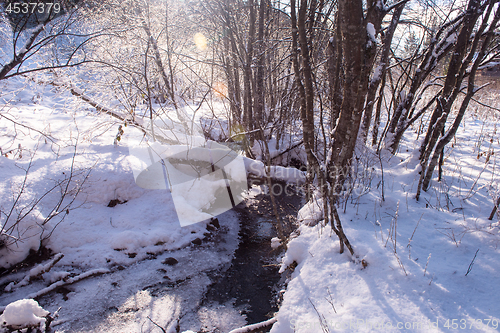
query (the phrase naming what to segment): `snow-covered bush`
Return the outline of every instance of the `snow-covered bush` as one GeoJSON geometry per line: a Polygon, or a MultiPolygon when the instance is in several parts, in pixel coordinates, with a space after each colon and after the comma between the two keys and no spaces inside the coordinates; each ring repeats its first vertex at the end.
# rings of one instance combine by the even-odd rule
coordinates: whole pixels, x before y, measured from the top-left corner
{"type": "Polygon", "coordinates": [[[38,302],[32,299],[22,299],[9,304],[5,309],[3,313],[0,317],[0,332],[11,332],[15,330],[20,330],[26,328],[35,328],[40,331],[45,330],[45,326],[47,322],[47,317],[50,313],[39,306],[38,302]]]}
{"type": "Polygon", "coordinates": [[[91,171],[87,169],[77,170],[74,164],[76,153],[65,155],[70,158],[60,158],[69,164],[69,171],[65,170],[61,178],[47,183],[46,181],[38,182],[43,179],[43,167],[34,164],[35,148],[31,157],[27,156],[28,161],[21,160],[16,161],[0,156],[0,166],[6,174],[10,175],[9,180],[0,186],[0,267],[8,268],[25,259],[31,251],[38,251],[43,247],[57,226],[62,223],[69,212],[73,209],[72,205],[91,171]]]}

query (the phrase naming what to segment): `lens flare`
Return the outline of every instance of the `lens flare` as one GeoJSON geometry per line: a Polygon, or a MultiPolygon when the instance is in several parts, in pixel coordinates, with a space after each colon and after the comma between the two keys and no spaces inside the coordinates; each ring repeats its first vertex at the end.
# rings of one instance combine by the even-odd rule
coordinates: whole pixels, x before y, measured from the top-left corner
{"type": "Polygon", "coordinates": [[[207,47],[207,40],[205,36],[201,33],[196,33],[194,36],[194,42],[196,46],[199,50],[204,51],[207,47]]]}
{"type": "Polygon", "coordinates": [[[228,94],[228,88],[226,84],[222,82],[215,82],[212,88],[216,96],[222,99],[225,98],[227,98],[228,94]]]}

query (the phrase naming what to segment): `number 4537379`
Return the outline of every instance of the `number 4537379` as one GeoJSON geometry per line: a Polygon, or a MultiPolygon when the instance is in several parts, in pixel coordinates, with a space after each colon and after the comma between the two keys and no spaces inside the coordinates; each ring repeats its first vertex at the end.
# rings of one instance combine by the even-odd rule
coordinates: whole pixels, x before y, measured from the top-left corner
{"type": "Polygon", "coordinates": [[[14,3],[9,3],[5,9],[6,12],[10,14],[12,13],[17,14],[32,14],[36,13],[40,14],[49,13],[53,13],[57,14],[61,11],[61,7],[59,3],[49,2],[12,2],[14,3]]]}
{"type": "Polygon", "coordinates": [[[496,329],[499,327],[499,323],[497,319],[490,320],[492,319],[475,319],[477,320],[471,319],[468,320],[464,319],[459,320],[457,319],[449,319],[444,323],[444,327],[448,329],[469,329],[478,328],[476,329],[484,328],[484,326],[490,326],[496,329]]]}

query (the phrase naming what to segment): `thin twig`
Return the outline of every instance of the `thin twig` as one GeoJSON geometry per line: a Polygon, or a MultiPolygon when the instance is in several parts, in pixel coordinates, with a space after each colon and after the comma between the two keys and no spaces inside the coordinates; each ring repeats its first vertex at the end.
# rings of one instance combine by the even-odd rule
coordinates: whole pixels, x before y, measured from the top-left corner
{"type": "Polygon", "coordinates": [[[429,262],[431,257],[431,253],[430,252],[425,266],[424,273],[424,277],[426,274],[426,272],[428,265],[429,262]]]}
{"type": "Polygon", "coordinates": [[[156,326],[162,330],[162,332],[166,333],[166,330],[155,322],[148,316],[147,315],[147,319],[148,319],[156,326]]]}
{"type": "Polygon", "coordinates": [[[330,295],[330,300],[325,297],[325,298],[327,301],[328,302],[331,304],[333,309],[336,314],[337,314],[337,312],[333,303],[333,297],[328,287],[327,286],[327,290],[329,297],[330,295]]]}
{"type": "Polygon", "coordinates": [[[466,276],[471,272],[472,268],[478,252],[479,250],[478,248],[477,251],[476,251],[474,256],[469,266],[466,274],[464,275],[466,276]]]}
{"type": "Polygon", "coordinates": [[[411,242],[416,231],[422,218],[424,214],[422,214],[416,225],[416,226],[409,240],[407,247],[409,251],[409,259],[411,259],[411,242]]]}
{"type": "Polygon", "coordinates": [[[325,323],[325,319],[324,316],[321,315],[313,303],[310,298],[308,298],[310,302],[317,314],[319,318],[321,328],[324,333],[329,333],[328,325],[325,323]]]}
{"type": "Polygon", "coordinates": [[[16,125],[26,128],[26,129],[34,131],[40,134],[44,137],[51,141],[52,143],[57,144],[54,138],[49,135],[44,133],[41,131],[29,126],[23,124],[16,121],[15,120],[8,117],[4,114],[0,113],[0,117],[4,118],[9,121],[16,125]]]}

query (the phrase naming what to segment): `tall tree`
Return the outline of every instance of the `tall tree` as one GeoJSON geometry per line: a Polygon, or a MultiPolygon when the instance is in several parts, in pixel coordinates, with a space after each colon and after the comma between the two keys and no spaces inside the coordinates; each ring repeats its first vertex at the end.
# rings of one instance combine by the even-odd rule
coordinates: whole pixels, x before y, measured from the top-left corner
{"type": "Polygon", "coordinates": [[[455,48],[450,61],[444,86],[437,100],[437,104],[432,116],[426,136],[420,147],[421,173],[416,196],[417,201],[422,189],[427,190],[435,168],[439,159],[441,165],[445,147],[453,138],[464,116],[468,105],[473,96],[478,90],[475,86],[475,76],[480,65],[484,60],[498,24],[500,17],[500,10],[497,5],[496,14],[491,18],[496,1],[490,0],[483,4],[478,0],[471,0],[468,5],[464,23],[457,37],[455,48]],[[462,83],[466,76],[468,80],[466,96],[462,101],[458,113],[449,129],[445,133],[445,125],[449,117],[452,106],[462,90],[462,83]],[[482,15],[482,23],[477,31],[473,31],[477,21],[482,15]],[[483,6],[487,6],[485,14],[483,6]],[[472,61],[472,67],[469,68],[472,61]]]}

